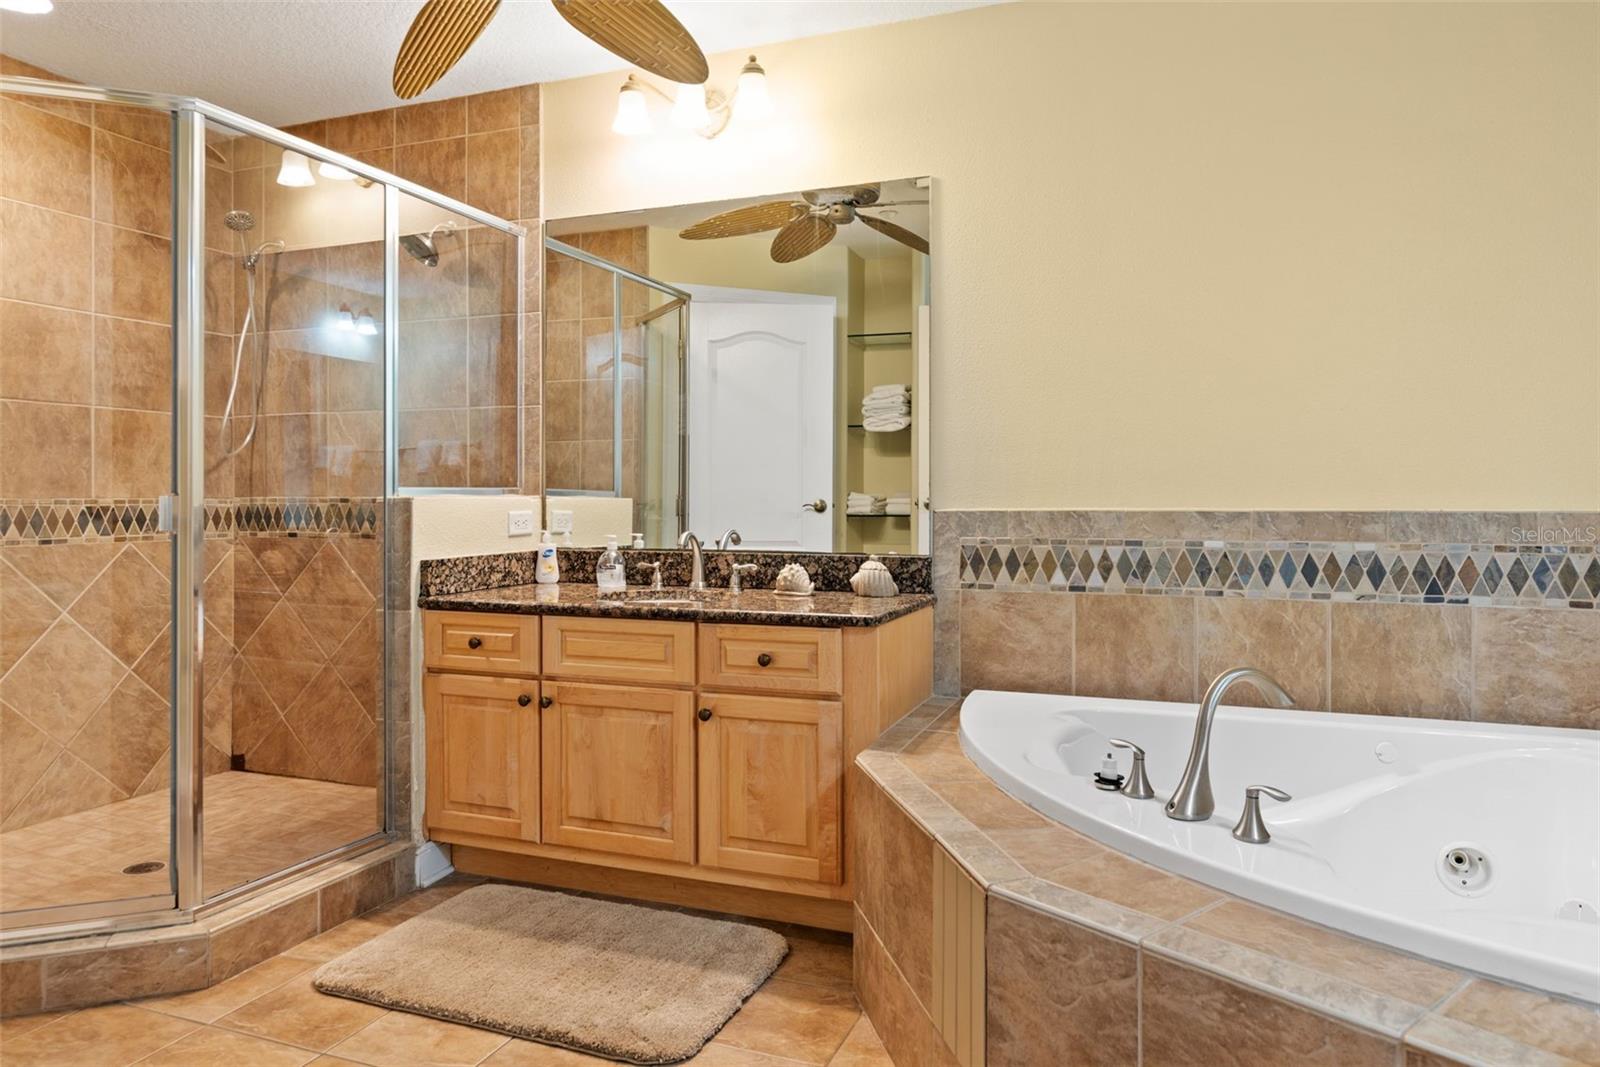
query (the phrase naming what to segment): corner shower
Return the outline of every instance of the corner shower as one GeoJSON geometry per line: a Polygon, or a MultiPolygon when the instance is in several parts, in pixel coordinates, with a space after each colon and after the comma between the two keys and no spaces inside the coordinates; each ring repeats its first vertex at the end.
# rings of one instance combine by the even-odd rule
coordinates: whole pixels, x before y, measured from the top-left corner
{"type": "Polygon", "coordinates": [[[409,712],[390,681],[405,678],[410,608],[390,572],[409,566],[402,498],[413,493],[514,491],[521,471],[522,228],[360,161],[199,100],[39,79],[0,77],[1,155],[28,163],[0,168],[0,346],[27,344],[30,358],[0,374],[0,943],[176,923],[409,834],[409,712]],[[295,187],[275,181],[286,153],[321,165],[322,182],[295,187]],[[468,358],[488,382],[465,387],[468,358]]]}

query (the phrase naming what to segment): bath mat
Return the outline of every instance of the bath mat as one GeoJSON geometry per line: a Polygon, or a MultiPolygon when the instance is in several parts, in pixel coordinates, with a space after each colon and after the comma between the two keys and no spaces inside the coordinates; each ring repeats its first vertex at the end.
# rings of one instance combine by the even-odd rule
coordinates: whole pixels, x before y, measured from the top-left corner
{"type": "Polygon", "coordinates": [[[776,968],[789,949],[783,936],[760,927],[560,893],[503,885],[484,885],[469,889],[322,966],[314,976],[314,987],[323,992],[635,1064],[673,1064],[696,1054],[776,968]]]}

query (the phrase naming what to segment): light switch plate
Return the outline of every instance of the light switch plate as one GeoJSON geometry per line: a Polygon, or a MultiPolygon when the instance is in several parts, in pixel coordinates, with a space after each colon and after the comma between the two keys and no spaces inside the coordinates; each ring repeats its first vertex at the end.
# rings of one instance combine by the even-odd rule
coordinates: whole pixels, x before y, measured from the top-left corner
{"type": "Polygon", "coordinates": [[[529,510],[515,510],[507,512],[508,522],[508,536],[532,536],[534,532],[534,525],[533,512],[529,510]]]}
{"type": "Polygon", "coordinates": [[[573,510],[565,510],[553,509],[550,514],[550,528],[552,533],[570,533],[573,529],[573,510]]]}

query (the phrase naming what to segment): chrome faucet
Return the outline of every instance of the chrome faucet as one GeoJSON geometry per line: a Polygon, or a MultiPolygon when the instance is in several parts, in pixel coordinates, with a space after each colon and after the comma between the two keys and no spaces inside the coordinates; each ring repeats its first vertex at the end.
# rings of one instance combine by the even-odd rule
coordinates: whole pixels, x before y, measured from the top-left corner
{"type": "Polygon", "coordinates": [[[692,590],[706,590],[701,540],[691,531],[686,529],[681,535],[678,542],[680,548],[687,547],[692,548],[692,573],[688,588],[692,590]]]}
{"type": "Polygon", "coordinates": [[[742,538],[739,532],[736,528],[730,528],[715,542],[717,550],[726,550],[731,547],[738,546],[742,543],[742,538]]]}
{"type": "Polygon", "coordinates": [[[1255,668],[1241,667],[1228,670],[1217,676],[1209,686],[1200,705],[1191,750],[1180,781],[1166,805],[1166,814],[1170,818],[1186,821],[1205,821],[1214,812],[1214,801],[1209,778],[1209,743],[1216,710],[1227,690],[1240,681],[1248,681],[1273,704],[1279,708],[1294,706],[1293,698],[1273,679],[1255,668]]]}

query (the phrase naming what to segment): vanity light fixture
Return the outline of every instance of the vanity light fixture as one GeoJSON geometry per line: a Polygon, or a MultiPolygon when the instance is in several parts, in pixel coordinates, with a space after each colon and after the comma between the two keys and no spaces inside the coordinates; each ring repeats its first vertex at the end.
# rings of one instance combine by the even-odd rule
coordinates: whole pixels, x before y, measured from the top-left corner
{"type": "Polygon", "coordinates": [[[53,0],[0,0],[0,10],[23,14],[46,14],[53,10],[53,0]]]}
{"type": "Polygon", "coordinates": [[[355,333],[364,336],[377,336],[378,330],[375,321],[369,310],[364,308],[356,320],[355,333]]]}
{"type": "Polygon", "coordinates": [[[282,154],[280,169],[276,180],[278,184],[290,187],[308,187],[315,184],[315,179],[311,173],[308,160],[303,154],[285,148],[282,154]]]}
{"type": "Polygon", "coordinates": [[[357,331],[357,323],[354,314],[348,304],[341,304],[335,324],[341,331],[357,331]]]}
{"type": "Polygon", "coordinates": [[[318,164],[318,174],[325,178],[342,181],[354,181],[357,176],[352,172],[332,162],[323,161],[318,164]]]}
{"type": "Polygon", "coordinates": [[[671,124],[681,129],[692,130],[707,139],[715,138],[726,129],[736,110],[746,119],[757,120],[770,116],[774,109],[767,84],[765,71],[752,53],[740,73],[734,93],[730,96],[701,83],[679,83],[673,96],[653,83],[630,74],[619,90],[616,110],[611,129],[622,136],[634,136],[650,132],[652,128],[645,93],[649,91],[670,105],[671,124]]]}

